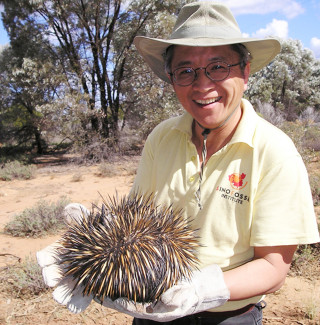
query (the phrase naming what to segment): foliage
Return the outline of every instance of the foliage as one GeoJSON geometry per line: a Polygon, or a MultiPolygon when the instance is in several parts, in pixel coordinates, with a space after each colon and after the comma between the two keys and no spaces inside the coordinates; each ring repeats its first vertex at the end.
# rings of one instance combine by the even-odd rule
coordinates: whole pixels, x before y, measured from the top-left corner
{"type": "MultiPolygon", "coordinates": [[[[125,113],[122,125],[122,127],[127,125],[133,129],[139,130],[138,135],[145,138],[158,123],[167,118],[177,114],[182,110],[176,98],[171,85],[163,81],[156,77],[149,67],[144,61],[140,55],[138,57],[135,50],[128,52],[128,62],[132,63],[127,65],[126,73],[126,77],[123,84],[123,88],[127,95],[123,103],[122,108],[125,113]]],[[[159,11],[153,19],[153,22],[148,24],[145,29],[145,36],[165,38],[164,35],[168,35],[174,24],[176,17],[167,11],[159,11]]]]}
{"type": "Polygon", "coordinates": [[[2,52],[0,57],[1,73],[0,77],[2,81],[0,88],[8,95],[0,97],[0,102],[2,106],[1,119],[2,128],[7,132],[0,133],[0,140],[4,141],[8,144],[15,144],[19,145],[30,142],[34,142],[38,153],[43,153],[46,149],[46,142],[43,134],[54,128],[56,129],[55,124],[61,114],[59,107],[54,99],[57,95],[57,88],[61,83],[57,70],[51,62],[44,62],[28,58],[22,58],[21,66],[17,66],[15,60],[7,60],[14,57],[14,52],[11,47],[2,52]],[[56,105],[51,105],[54,100],[56,105]]]}
{"type": "Polygon", "coordinates": [[[135,127],[142,124],[144,117],[153,120],[162,111],[170,113],[175,110],[175,105],[166,104],[172,95],[167,94],[168,86],[161,81],[154,82],[154,76],[133,47],[133,40],[136,35],[149,35],[161,38],[171,30],[178,7],[189,1],[143,0],[122,1],[118,0],[73,0],[69,1],[31,0],[0,0],[4,7],[3,22],[10,36],[10,46],[2,57],[10,58],[8,65],[3,58],[2,80],[12,80],[3,84],[1,92],[6,103],[0,114],[4,123],[0,123],[0,142],[18,138],[18,144],[34,137],[39,153],[46,150],[45,143],[51,140],[49,133],[58,135],[62,139],[66,137],[72,141],[80,129],[82,134],[97,132],[104,138],[111,138],[117,141],[120,137],[119,128],[123,129],[127,125],[135,127]],[[19,117],[19,122],[14,118],[19,117]]]}
{"type": "Polygon", "coordinates": [[[302,111],[308,107],[312,107],[316,110],[320,110],[320,94],[318,90],[320,86],[320,61],[315,59],[311,51],[302,47],[301,41],[288,39],[290,40],[280,40],[282,44],[282,49],[280,54],[267,66],[250,77],[248,88],[246,95],[253,104],[260,102],[269,104],[276,108],[281,110],[285,119],[293,121],[298,118],[302,111]]]}
{"type": "Polygon", "coordinates": [[[99,134],[95,132],[92,132],[89,137],[79,138],[74,144],[72,149],[73,153],[76,153],[76,157],[74,158],[75,162],[80,164],[97,163],[104,161],[112,160],[116,154],[119,154],[120,148],[119,143],[114,140],[116,139],[109,138],[105,139],[99,134]]]}
{"type": "Polygon", "coordinates": [[[267,103],[262,103],[259,101],[257,101],[256,111],[265,119],[271,123],[276,126],[280,126],[284,123],[284,119],[283,114],[280,110],[272,106],[271,104],[267,103]]]}
{"type": "Polygon", "coordinates": [[[31,147],[22,147],[3,145],[1,143],[0,148],[0,166],[2,166],[6,163],[12,161],[17,160],[24,163],[29,163],[31,155],[30,156],[31,147]]]}
{"type": "Polygon", "coordinates": [[[11,265],[2,269],[2,271],[0,274],[0,281],[3,291],[7,291],[12,297],[17,298],[21,297],[25,298],[41,294],[39,293],[45,292],[48,288],[43,281],[42,272],[36,261],[28,257],[22,263],[11,265]]]}
{"type": "Polygon", "coordinates": [[[33,178],[35,173],[36,167],[32,165],[25,165],[21,163],[18,161],[14,161],[4,164],[3,166],[0,170],[0,180],[9,181],[13,180],[14,179],[25,179],[25,180],[33,178]]]}
{"type": "MultiPolygon", "coordinates": [[[[61,1],[39,0],[0,0],[4,7],[2,20],[10,36],[10,46],[4,49],[0,55],[0,142],[12,145],[34,145],[39,154],[45,152],[51,142],[68,141],[83,152],[85,146],[89,146],[84,160],[91,159],[101,161],[111,152],[123,152],[123,143],[118,145],[126,128],[135,130],[134,137],[145,137],[162,120],[179,113],[181,109],[170,85],[155,77],[133,46],[133,40],[136,35],[166,38],[173,26],[178,9],[185,3],[192,1],[142,0],[123,1],[119,0],[79,0],[61,1]],[[97,146],[96,139],[102,140],[97,146]]],[[[299,41],[282,39],[282,50],[272,63],[251,77],[246,95],[272,123],[279,124],[282,120],[295,121],[303,113],[316,116],[320,108],[320,61],[315,59],[310,51],[303,48],[299,41]],[[276,108],[276,114],[272,114],[272,107],[276,108]]],[[[308,145],[316,146],[315,139],[310,139],[308,145]]]]}
{"type": "Polygon", "coordinates": [[[61,73],[55,59],[52,56],[49,50],[49,41],[44,36],[43,32],[33,16],[31,15],[32,7],[27,1],[0,1],[4,4],[5,10],[2,14],[2,19],[10,37],[10,46],[5,48],[1,53],[0,58],[0,77],[1,97],[0,95],[1,116],[0,141],[7,141],[11,144],[20,145],[34,141],[38,153],[43,153],[46,149],[46,142],[42,133],[48,129],[53,122],[52,113],[46,105],[52,102],[59,92],[58,87],[62,84],[61,73]]]}
{"type": "Polygon", "coordinates": [[[65,228],[63,213],[64,208],[69,202],[69,200],[65,198],[61,198],[57,203],[52,203],[45,201],[39,201],[34,208],[26,209],[19,215],[15,216],[14,219],[5,225],[4,232],[13,236],[18,237],[33,237],[35,238],[44,236],[48,234],[56,233],[56,231],[60,230],[65,228]]]}

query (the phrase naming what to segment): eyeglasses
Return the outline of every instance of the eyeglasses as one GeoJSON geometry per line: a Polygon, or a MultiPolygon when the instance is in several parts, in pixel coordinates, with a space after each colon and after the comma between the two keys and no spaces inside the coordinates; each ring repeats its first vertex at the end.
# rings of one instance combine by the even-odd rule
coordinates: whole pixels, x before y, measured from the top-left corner
{"type": "Polygon", "coordinates": [[[175,70],[169,74],[172,78],[174,82],[180,86],[188,86],[192,84],[196,80],[198,75],[196,71],[205,69],[205,75],[213,81],[221,81],[225,79],[229,76],[231,67],[236,66],[241,64],[241,62],[234,64],[228,64],[221,61],[216,61],[218,62],[213,62],[209,64],[205,67],[201,67],[194,69],[190,67],[182,67],[175,70]]]}

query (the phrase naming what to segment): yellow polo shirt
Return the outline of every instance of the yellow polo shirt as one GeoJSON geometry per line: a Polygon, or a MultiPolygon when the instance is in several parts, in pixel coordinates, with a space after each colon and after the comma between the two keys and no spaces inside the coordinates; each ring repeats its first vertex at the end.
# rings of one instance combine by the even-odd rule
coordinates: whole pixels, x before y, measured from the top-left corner
{"type": "MultiPolygon", "coordinates": [[[[145,194],[154,193],[158,204],[183,208],[185,215],[194,218],[193,226],[200,229],[198,233],[203,246],[199,250],[200,267],[216,263],[224,270],[232,269],[253,259],[254,246],[266,246],[304,244],[319,242],[319,236],[308,178],[304,164],[291,139],[280,130],[257,115],[249,102],[243,99],[241,103],[243,114],[236,131],[228,144],[209,158],[204,170],[201,192],[202,210],[198,207],[195,195],[199,185],[200,162],[195,146],[191,141],[192,129],[192,117],[187,113],[160,123],[149,136],[146,142],[132,191],[136,191],[145,194]]],[[[213,310],[221,311],[238,309],[250,303],[257,303],[263,296],[239,301],[229,301],[223,306],[213,310]]]]}

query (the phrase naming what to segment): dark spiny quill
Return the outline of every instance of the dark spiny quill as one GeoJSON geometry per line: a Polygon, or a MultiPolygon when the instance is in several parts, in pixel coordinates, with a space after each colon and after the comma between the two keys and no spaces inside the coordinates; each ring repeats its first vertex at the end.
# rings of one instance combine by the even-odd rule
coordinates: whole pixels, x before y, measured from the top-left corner
{"type": "Polygon", "coordinates": [[[82,286],[84,295],[92,295],[102,302],[106,296],[114,300],[120,297],[125,297],[135,302],[147,303],[156,301],[162,293],[182,279],[188,279],[199,263],[195,253],[199,247],[196,231],[191,229],[190,224],[191,220],[183,218],[182,211],[173,210],[172,207],[162,208],[156,206],[151,195],[145,198],[136,195],[134,196],[120,198],[114,197],[104,200],[101,208],[91,212],[89,216],[84,215],[81,222],[74,222],[63,236],[60,242],[64,248],[60,250],[61,262],[64,266],[65,276],[72,276],[76,281],[76,287],[82,286]]]}

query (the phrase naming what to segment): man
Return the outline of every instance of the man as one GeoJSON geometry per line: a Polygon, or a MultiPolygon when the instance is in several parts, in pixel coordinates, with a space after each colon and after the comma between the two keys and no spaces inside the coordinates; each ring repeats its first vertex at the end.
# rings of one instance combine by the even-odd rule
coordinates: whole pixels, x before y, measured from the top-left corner
{"type": "Polygon", "coordinates": [[[186,111],[184,115],[161,122],[147,139],[132,192],[139,192],[144,195],[153,193],[158,203],[184,209],[185,215],[193,218],[194,227],[198,229],[202,246],[199,251],[200,269],[189,282],[181,282],[164,293],[155,306],[136,305],[120,298],[114,302],[107,300],[104,305],[135,316],[133,325],[161,323],[169,324],[262,324],[263,295],[279,290],[284,282],[297,245],[318,242],[319,238],[307,174],[301,158],[290,139],[279,130],[258,116],[249,102],[243,99],[250,73],[256,72],[271,61],[280,50],[279,41],[272,39],[244,39],[230,10],[222,4],[211,2],[199,2],[186,5],[181,10],[172,34],[168,40],[137,37],[134,44],[155,73],[164,80],[171,83],[180,102],[186,111]]]}

